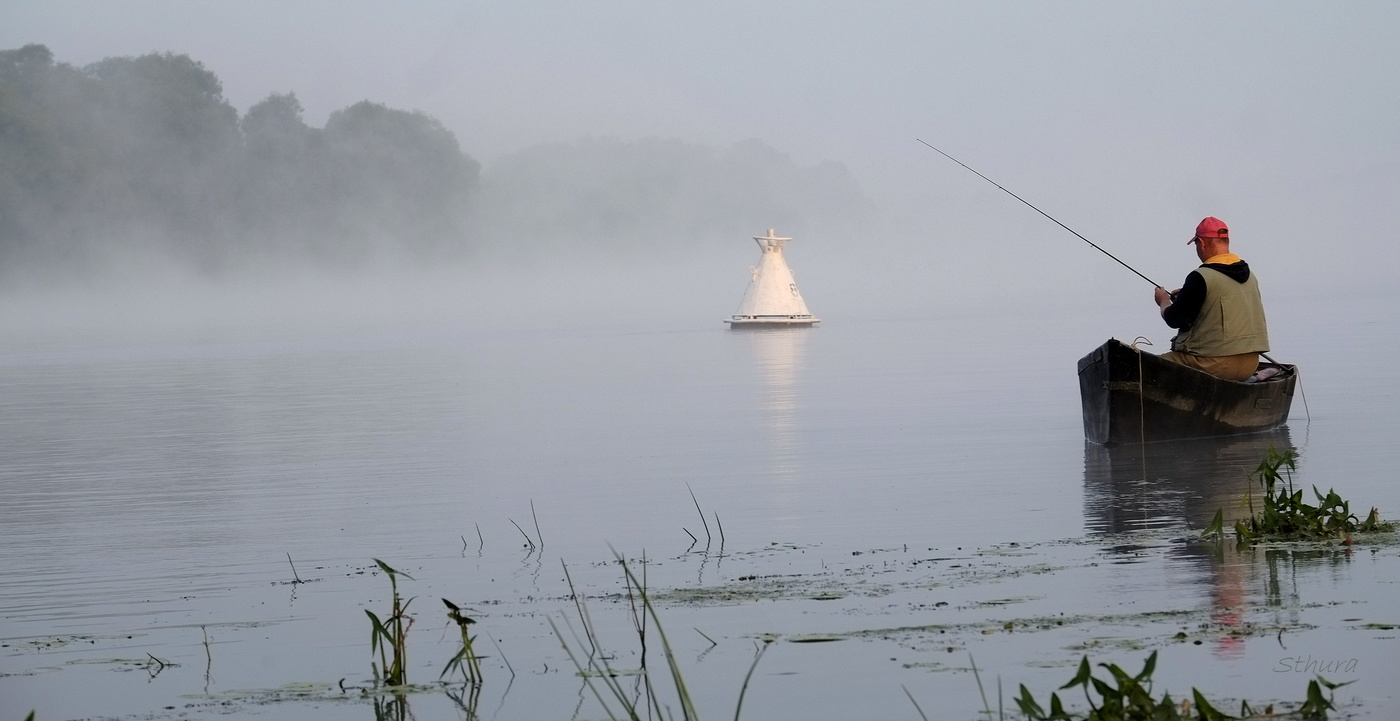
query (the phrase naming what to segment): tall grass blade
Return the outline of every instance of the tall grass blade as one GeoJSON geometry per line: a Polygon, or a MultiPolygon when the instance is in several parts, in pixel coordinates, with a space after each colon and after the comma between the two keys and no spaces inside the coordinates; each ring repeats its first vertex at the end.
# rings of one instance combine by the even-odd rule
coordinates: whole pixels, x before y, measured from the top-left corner
{"type": "Polygon", "coordinates": [[[537,534],[540,549],[544,548],[544,543],[533,501],[532,499],[530,505],[532,517],[537,534]]]}
{"type": "Polygon", "coordinates": [[[708,524],[698,502],[698,500],[687,482],[687,488],[691,496],[693,502],[702,521],[707,537],[707,548],[712,539],[708,524]]]}
{"type": "MultiPolygon", "coordinates": [[[[648,594],[642,592],[641,597],[644,609],[651,618],[661,645],[685,721],[696,721],[698,717],[692,698],[685,683],[675,654],[648,594]]],[[[622,563],[624,571],[633,584],[640,586],[623,556],[613,548],[614,556],[622,563]]]]}
{"type": "Polygon", "coordinates": [[[764,642],[757,649],[753,660],[744,678],[736,704],[736,708],[734,716],[734,721],[739,721],[743,702],[746,693],[752,676],[760,661],[766,651],[770,646],[773,641],[769,638],[765,638],[764,642]]]}
{"type": "Polygon", "coordinates": [[[533,552],[537,547],[535,541],[512,519],[506,519],[513,524],[526,540],[528,548],[533,552]]]}
{"type": "Polygon", "coordinates": [[[928,721],[928,717],[924,712],[909,690],[905,686],[901,685],[901,687],[915,708],[920,717],[924,721],[928,721]]]}
{"type": "Polygon", "coordinates": [[[993,718],[991,711],[980,676],[980,674],[975,663],[975,660],[970,653],[969,658],[972,669],[984,707],[984,711],[989,719],[993,718]]]}
{"type": "Polygon", "coordinates": [[[294,580],[291,582],[294,584],[298,584],[305,583],[299,576],[296,571],[294,564],[292,563],[292,559],[289,553],[286,553],[287,559],[291,568],[293,572],[294,580]]]}

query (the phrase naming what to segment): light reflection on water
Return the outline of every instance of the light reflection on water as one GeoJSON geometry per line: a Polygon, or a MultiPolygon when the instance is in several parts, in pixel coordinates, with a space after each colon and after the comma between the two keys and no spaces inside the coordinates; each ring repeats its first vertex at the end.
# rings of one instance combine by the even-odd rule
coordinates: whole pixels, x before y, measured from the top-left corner
{"type": "MultiPolygon", "coordinates": [[[[656,559],[650,577],[657,588],[701,588],[756,575],[835,585],[838,598],[666,607],[676,629],[701,628],[722,642],[712,652],[697,636],[685,640],[696,687],[728,705],[755,636],[986,623],[1060,614],[1123,618],[1041,635],[911,630],[877,640],[783,646],[770,655],[746,706],[758,718],[910,715],[899,684],[949,699],[950,714],[973,715],[981,703],[964,672],[929,673],[934,664],[961,668],[968,653],[1012,682],[1049,690],[1068,679],[1086,636],[1160,635],[1138,612],[1199,611],[1190,621],[1243,630],[1210,635],[1202,659],[1189,644],[1164,648],[1161,676],[1189,687],[1224,677],[1240,695],[1298,698],[1298,677],[1268,672],[1283,651],[1356,655],[1381,670],[1394,647],[1354,627],[1399,617],[1395,549],[1212,548],[1187,540],[1219,507],[1237,514],[1249,472],[1270,445],[1300,451],[1299,482],[1340,486],[1368,505],[1397,498],[1392,488],[1346,471],[1377,470],[1344,450],[1397,428],[1381,401],[1340,383],[1360,354],[1304,362],[1305,382],[1324,399],[1317,427],[1225,441],[1107,449],[1083,443],[1072,361],[1104,338],[1066,332],[1051,347],[1019,347],[1045,319],[982,315],[897,324],[829,321],[822,327],[740,332],[708,327],[385,331],[338,337],[151,344],[16,345],[0,357],[0,639],[0,717],[148,714],[185,695],[368,676],[363,609],[385,604],[386,582],[368,569],[376,556],[411,572],[422,618],[417,678],[434,679],[445,655],[435,595],[474,604],[512,662],[529,669],[507,689],[487,687],[503,718],[570,718],[581,694],[542,618],[569,609],[559,563],[568,562],[582,586],[601,597],[618,589],[607,546],[656,559]],[[688,486],[709,522],[723,517],[724,554],[691,549],[683,529],[701,533],[688,486]],[[147,681],[93,660],[140,659],[148,652],[182,663],[147,681]],[[202,626],[214,637],[212,678],[205,680],[202,626]],[[40,650],[34,644],[79,633],[93,641],[40,650]],[[544,540],[544,549],[527,548],[515,525],[544,540]],[[1243,631],[1267,624],[1294,629],[1281,636],[1243,631]],[[307,584],[290,585],[289,553],[307,584]]],[[[344,717],[347,709],[267,708],[268,718],[344,717]]],[[[1107,642],[1091,649],[1134,667],[1147,650],[1107,642]]],[[[454,713],[446,698],[413,698],[420,718],[454,713]]],[[[623,639],[628,623],[605,607],[596,612],[623,639]]],[[[1361,698],[1391,697],[1358,683],[1361,698]]]]}
{"type": "Polygon", "coordinates": [[[762,385],[764,422],[767,445],[766,461],[768,482],[772,489],[777,522],[783,522],[792,513],[790,509],[801,490],[801,480],[804,474],[803,461],[804,456],[797,422],[800,411],[800,387],[803,381],[803,356],[808,335],[820,330],[812,327],[737,329],[732,331],[737,340],[751,346],[755,366],[762,385]]]}

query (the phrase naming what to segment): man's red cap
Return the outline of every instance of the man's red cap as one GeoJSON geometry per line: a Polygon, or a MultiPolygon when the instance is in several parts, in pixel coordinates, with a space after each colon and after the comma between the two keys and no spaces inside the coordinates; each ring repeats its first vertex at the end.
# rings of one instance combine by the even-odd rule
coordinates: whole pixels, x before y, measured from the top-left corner
{"type": "Polygon", "coordinates": [[[1214,217],[1205,217],[1198,225],[1194,236],[1188,242],[1188,244],[1195,242],[1200,238],[1206,237],[1221,238],[1229,239],[1229,233],[1227,225],[1222,221],[1214,217]]]}

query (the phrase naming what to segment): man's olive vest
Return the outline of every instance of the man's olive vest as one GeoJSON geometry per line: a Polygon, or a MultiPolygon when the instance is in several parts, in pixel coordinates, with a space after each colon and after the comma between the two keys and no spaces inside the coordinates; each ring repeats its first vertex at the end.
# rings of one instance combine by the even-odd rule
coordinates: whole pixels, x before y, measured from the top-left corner
{"type": "Polygon", "coordinates": [[[1205,281],[1207,290],[1202,308],[1189,329],[1182,330],[1172,339],[1171,350],[1201,356],[1225,356],[1254,352],[1267,352],[1269,348],[1265,315],[1256,277],[1252,272],[1244,283],[1239,283],[1217,270],[1202,266],[1196,270],[1205,281]]]}

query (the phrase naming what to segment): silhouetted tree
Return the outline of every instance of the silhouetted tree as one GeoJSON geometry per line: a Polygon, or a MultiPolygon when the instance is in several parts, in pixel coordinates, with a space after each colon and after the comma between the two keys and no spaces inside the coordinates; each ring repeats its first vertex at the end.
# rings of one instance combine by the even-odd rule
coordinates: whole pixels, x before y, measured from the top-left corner
{"type": "Polygon", "coordinates": [[[478,182],[479,165],[461,153],[454,135],[436,120],[420,112],[405,112],[364,100],[329,116],[324,132],[325,150],[335,194],[358,212],[340,215],[343,231],[396,235],[414,248],[424,249],[444,239],[461,237],[466,201],[478,182]]]}
{"type": "Polygon", "coordinates": [[[453,134],[427,115],[363,102],[333,114],[324,130],[308,127],[296,95],[274,93],[240,117],[223,96],[218,76],[188,56],[166,53],[106,59],[81,69],[54,62],[53,54],[41,44],[0,52],[0,261],[5,269],[47,259],[69,267],[93,258],[159,248],[209,268],[253,252],[361,262],[372,245],[407,247],[425,253],[460,247],[466,202],[477,182],[480,167],[462,153],[453,134]]]}
{"type": "Polygon", "coordinates": [[[305,251],[312,245],[319,226],[325,223],[329,202],[324,193],[324,184],[316,172],[321,159],[316,155],[320,131],[306,125],[302,116],[303,110],[294,93],[274,94],[250,108],[240,123],[245,143],[238,204],[247,247],[262,250],[275,248],[285,252],[305,251]]]}
{"type": "Polygon", "coordinates": [[[49,236],[56,245],[70,247],[77,236],[84,204],[79,199],[83,193],[86,151],[92,146],[84,101],[93,90],[91,81],[69,65],[54,64],[52,53],[43,45],[29,45],[16,50],[0,51],[0,258],[8,268],[19,258],[30,258],[42,252],[37,239],[49,236]]]}

